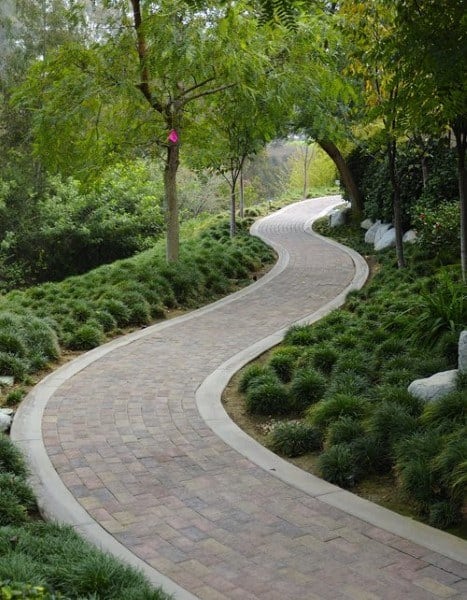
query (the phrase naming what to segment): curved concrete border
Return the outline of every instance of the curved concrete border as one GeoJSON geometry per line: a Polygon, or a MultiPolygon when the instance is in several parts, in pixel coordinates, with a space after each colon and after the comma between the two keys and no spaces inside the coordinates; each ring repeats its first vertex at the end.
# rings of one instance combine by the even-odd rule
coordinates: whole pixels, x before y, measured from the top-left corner
{"type": "MultiPolygon", "coordinates": [[[[286,483],[299,489],[329,505],[342,510],[369,523],[464,564],[467,564],[467,545],[464,540],[394,512],[355,495],[306,472],[276,455],[250,437],[233,422],[222,405],[221,397],[232,376],[241,368],[264,352],[281,342],[287,329],[280,330],[258,342],[234,356],[224,363],[203,382],[197,391],[196,398],[198,410],[209,427],[226,443],[254,463],[286,483]]],[[[307,324],[315,322],[343,304],[348,293],[363,286],[368,276],[368,266],[362,257],[353,250],[310,231],[313,220],[305,224],[305,230],[311,235],[317,236],[332,245],[339,247],[351,257],[355,265],[356,271],[353,281],[340,295],[317,311],[297,321],[296,324],[307,324]]]]}

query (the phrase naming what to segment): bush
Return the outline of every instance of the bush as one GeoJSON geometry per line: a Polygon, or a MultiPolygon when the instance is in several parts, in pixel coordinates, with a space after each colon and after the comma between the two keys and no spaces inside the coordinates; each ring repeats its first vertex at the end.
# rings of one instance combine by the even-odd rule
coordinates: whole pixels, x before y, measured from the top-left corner
{"type": "Polygon", "coordinates": [[[320,449],[322,444],[322,435],[320,431],[314,427],[304,422],[288,421],[290,422],[282,422],[275,424],[269,435],[268,443],[272,450],[285,456],[290,457],[298,456],[320,449]]]}
{"type": "Polygon", "coordinates": [[[68,348],[75,350],[89,350],[98,346],[103,342],[104,338],[101,329],[96,325],[87,322],[86,324],[82,325],[71,335],[66,344],[68,348]]]}
{"type": "Polygon", "coordinates": [[[294,407],[287,389],[283,383],[272,381],[253,386],[248,389],[245,402],[248,413],[272,416],[287,414],[291,412],[294,407]]]}
{"type": "Polygon", "coordinates": [[[332,369],[338,358],[338,354],[334,347],[327,344],[320,344],[314,348],[312,360],[314,367],[318,369],[322,372],[327,375],[332,371],[332,369]]]}
{"type": "Polygon", "coordinates": [[[318,460],[318,467],[323,478],[332,483],[344,488],[353,487],[360,478],[362,474],[351,447],[346,444],[337,444],[325,450],[320,456],[318,460]]]}
{"type": "Polygon", "coordinates": [[[20,451],[11,441],[9,437],[0,433],[0,474],[5,473],[10,473],[23,478],[27,476],[28,472],[26,464],[20,451]]]}
{"type": "Polygon", "coordinates": [[[351,417],[343,416],[330,424],[327,430],[325,442],[325,447],[330,447],[339,444],[349,444],[355,440],[364,436],[365,434],[365,430],[361,421],[351,417]]]}
{"type": "Polygon", "coordinates": [[[13,406],[19,404],[26,394],[25,390],[21,388],[19,388],[9,392],[6,397],[5,402],[7,406],[13,406]]]}
{"type": "Polygon", "coordinates": [[[320,400],[323,396],[326,388],[326,379],[319,373],[311,369],[303,368],[297,370],[291,382],[290,391],[296,410],[301,411],[320,400]]]}
{"type": "Polygon", "coordinates": [[[19,500],[11,490],[0,488],[0,526],[15,525],[23,523],[27,521],[28,517],[26,508],[19,500]]]}
{"type": "Polygon", "coordinates": [[[442,202],[432,209],[422,205],[415,207],[413,222],[418,234],[416,242],[420,247],[430,255],[435,256],[439,250],[448,247],[457,249],[460,244],[460,210],[458,202],[442,202]]]}
{"type": "Polygon", "coordinates": [[[28,372],[29,368],[29,364],[25,360],[4,352],[0,352],[0,372],[2,375],[13,376],[17,380],[23,381],[25,377],[28,372]]]}
{"type": "Polygon", "coordinates": [[[433,282],[431,286],[419,295],[417,306],[414,311],[410,333],[418,342],[433,347],[439,342],[444,334],[451,333],[457,340],[467,321],[467,296],[464,283],[454,281],[449,273],[444,271],[433,282]]]}
{"type": "Polygon", "coordinates": [[[465,391],[454,391],[441,398],[426,405],[421,418],[422,423],[427,426],[434,428],[446,428],[450,431],[453,427],[462,427],[467,425],[467,392],[465,391]]]}
{"type": "Polygon", "coordinates": [[[442,529],[446,529],[455,526],[462,522],[462,513],[459,506],[448,501],[435,502],[429,507],[428,522],[431,526],[442,529]]]}
{"type": "Polygon", "coordinates": [[[297,355],[297,348],[292,346],[293,347],[282,347],[274,352],[269,361],[269,366],[278,376],[283,383],[287,383],[291,380],[299,353],[297,355]]]}
{"type": "Polygon", "coordinates": [[[33,492],[29,485],[25,481],[23,477],[20,477],[12,473],[0,473],[0,489],[2,492],[7,491],[13,495],[20,504],[24,506],[26,510],[31,510],[36,506],[35,497],[33,492]]]}
{"type": "Polygon", "coordinates": [[[333,422],[344,416],[360,419],[365,416],[369,408],[368,402],[360,397],[343,394],[337,394],[334,396],[322,400],[318,403],[310,408],[307,413],[311,423],[322,430],[326,429],[333,422]]]}
{"type": "Polygon", "coordinates": [[[278,379],[272,371],[271,371],[269,367],[254,363],[247,366],[243,371],[239,382],[238,389],[240,392],[245,393],[248,389],[252,381],[255,380],[266,377],[272,378],[276,380],[278,379]]]}
{"type": "Polygon", "coordinates": [[[299,325],[293,325],[287,332],[284,338],[284,343],[288,345],[297,346],[306,346],[313,345],[318,339],[316,332],[312,327],[307,325],[303,326],[299,325]]]}

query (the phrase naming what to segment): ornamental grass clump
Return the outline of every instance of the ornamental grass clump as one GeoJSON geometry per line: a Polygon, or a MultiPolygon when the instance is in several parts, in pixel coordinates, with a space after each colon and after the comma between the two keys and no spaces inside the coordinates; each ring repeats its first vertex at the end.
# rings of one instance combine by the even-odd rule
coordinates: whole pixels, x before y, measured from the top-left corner
{"type": "Polygon", "coordinates": [[[327,429],[326,436],[324,444],[326,448],[339,444],[349,444],[354,441],[361,438],[365,435],[365,429],[363,423],[359,420],[353,417],[346,416],[342,416],[336,420],[330,423],[327,429]]]}
{"type": "Polygon", "coordinates": [[[275,351],[268,362],[269,367],[274,371],[283,383],[288,383],[292,378],[300,352],[295,346],[284,346],[275,351]]]}
{"type": "Polygon", "coordinates": [[[362,419],[369,411],[369,404],[367,400],[360,397],[341,393],[322,400],[308,409],[307,416],[310,422],[324,432],[331,423],[345,416],[357,419],[362,419]]]}
{"type": "Polygon", "coordinates": [[[245,403],[247,411],[253,414],[271,416],[277,416],[291,413],[293,409],[293,402],[285,385],[278,381],[269,381],[252,386],[250,385],[246,395],[245,403]]]}
{"type": "Polygon", "coordinates": [[[317,402],[323,397],[326,387],[326,380],[322,374],[315,370],[308,368],[301,368],[296,371],[290,385],[290,393],[297,411],[301,412],[317,402]]]}
{"type": "Polygon", "coordinates": [[[360,480],[363,474],[361,469],[350,446],[346,444],[337,444],[326,449],[318,458],[318,468],[323,478],[332,483],[344,488],[351,488],[360,480]]]}
{"type": "Polygon", "coordinates": [[[268,437],[268,445],[274,451],[287,457],[294,457],[318,450],[322,447],[322,434],[316,427],[301,421],[284,421],[275,424],[272,429],[268,437]]]}

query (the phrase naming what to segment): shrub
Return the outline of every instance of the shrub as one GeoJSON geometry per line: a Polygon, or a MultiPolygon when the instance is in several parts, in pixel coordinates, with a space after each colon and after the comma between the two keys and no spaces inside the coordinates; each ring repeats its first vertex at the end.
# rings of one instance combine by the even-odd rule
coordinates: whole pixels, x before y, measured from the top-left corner
{"type": "Polygon", "coordinates": [[[267,415],[271,416],[287,414],[292,411],[293,405],[286,387],[282,383],[272,381],[253,386],[248,389],[245,402],[247,411],[253,414],[267,415]]]}
{"type": "Polygon", "coordinates": [[[99,306],[101,310],[110,313],[116,321],[119,327],[128,325],[130,317],[130,311],[128,307],[121,301],[116,299],[112,299],[104,299],[99,302],[99,306]]]}
{"type": "Polygon", "coordinates": [[[421,414],[425,406],[425,402],[409,393],[405,387],[384,384],[373,388],[372,392],[374,395],[372,399],[376,402],[386,402],[398,404],[404,408],[409,414],[415,417],[419,417],[421,414]]]}
{"type": "Polygon", "coordinates": [[[344,372],[334,373],[328,386],[325,396],[327,398],[340,394],[360,396],[364,396],[368,393],[370,384],[367,378],[357,375],[352,372],[344,372]]]}
{"type": "Polygon", "coordinates": [[[297,355],[297,348],[292,346],[293,347],[282,347],[274,352],[269,361],[269,366],[278,376],[283,383],[287,383],[291,380],[299,352],[297,355]]]}
{"type": "Polygon", "coordinates": [[[324,343],[315,347],[313,352],[312,359],[313,365],[318,369],[325,374],[329,374],[337,360],[338,354],[334,347],[324,343]]]}
{"type": "Polygon", "coordinates": [[[247,366],[243,371],[239,382],[238,389],[240,392],[245,393],[247,390],[252,380],[263,376],[270,375],[268,376],[274,375],[268,367],[254,363],[247,366]]]}
{"type": "Polygon", "coordinates": [[[318,337],[316,331],[311,326],[293,325],[287,332],[284,338],[284,343],[288,345],[297,346],[308,346],[313,344],[318,341],[318,337]]]}
{"type": "Polygon", "coordinates": [[[441,501],[431,504],[429,508],[428,522],[431,526],[442,529],[446,529],[455,526],[462,522],[462,513],[459,506],[449,501],[441,501]]]}
{"type": "Polygon", "coordinates": [[[290,457],[298,456],[320,449],[322,444],[322,435],[320,431],[314,427],[304,422],[288,421],[290,422],[282,422],[275,424],[269,435],[268,443],[272,450],[285,456],[290,457]]]}
{"type": "Polygon", "coordinates": [[[422,423],[430,427],[447,428],[449,431],[453,426],[458,427],[467,425],[467,391],[453,391],[445,396],[427,404],[421,417],[422,423]]]}
{"type": "Polygon", "coordinates": [[[20,477],[27,477],[28,471],[24,460],[20,451],[6,435],[0,433],[0,473],[11,473],[20,477]]]}
{"type": "Polygon", "coordinates": [[[25,360],[20,358],[4,352],[0,352],[0,372],[2,375],[13,376],[17,380],[22,381],[28,372],[29,366],[28,362],[25,360]]]}
{"type": "Polygon", "coordinates": [[[361,476],[361,472],[357,463],[354,455],[350,446],[346,444],[337,444],[327,449],[319,456],[318,463],[318,467],[323,478],[332,483],[344,488],[348,488],[354,486],[361,476]]]}
{"type": "Polygon", "coordinates": [[[6,353],[17,356],[19,358],[24,358],[26,355],[26,348],[23,340],[20,334],[16,332],[7,329],[3,330],[0,330],[0,352],[6,353]]]}
{"type": "Polygon", "coordinates": [[[419,206],[415,207],[414,214],[414,226],[418,232],[416,243],[420,245],[424,251],[429,251],[430,255],[434,255],[441,249],[446,247],[457,248],[460,242],[460,211],[458,202],[441,202],[434,208],[419,206]]]}
{"type": "Polygon", "coordinates": [[[311,369],[301,368],[295,374],[291,382],[290,391],[294,404],[297,410],[301,411],[320,400],[323,396],[326,388],[326,379],[319,373],[311,369]]]}
{"type": "Polygon", "coordinates": [[[26,509],[19,501],[11,491],[2,489],[0,487],[0,526],[15,525],[21,524],[27,521],[28,517],[26,509]]]}
{"type": "Polygon", "coordinates": [[[467,428],[462,428],[449,436],[447,442],[443,447],[441,451],[435,458],[432,464],[435,474],[444,487],[451,498],[461,504],[467,497],[467,428]]]}
{"type": "Polygon", "coordinates": [[[383,401],[375,407],[366,424],[366,429],[369,434],[384,451],[389,462],[391,458],[394,444],[404,437],[413,433],[418,427],[417,419],[402,405],[393,402],[383,401]]]}
{"type": "Polygon", "coordinates": [[[464,282],[454,282],[449,272],[442,272],[434,282],[434,289],[427,289],[419,295],[417,306],[412,322],[410,333],[418,342],[433,347],[439,342],[444,334],[453,334],[457,342],[459,336],[467,321],[467,296],[464,282]]]}
{"type": "Polygon", "coordinates": [[[97,325],[90,323],[85,323],[78,328],[69,338],[67,344],[68,348],[75,350],[88,350],[99,346],[103,341],[103,335],[101,330],[97,325]]]}
{"type": "Polygon", "coordinates": [[[36,503],[34,494],[31,488],[25,481],[23,477],[20,477],[12,473],[0,473],[0,490],[10,492],[25,509],[29,510],[35,507],[36,503]]]}
{"type": "Polygon", "coordinates": [[[343,394],[337,394],[319,402],[308,410],[308,415],[310,422],[322,430],[326,429],[333,421],[345,416],[360,419],[364,417],[368,410],[368,402],[360,397],[343,394]]]}
{"type": "Polygon", "coordinates": [[[95,319],[100,325],[105,333],[111,332],[113,330],[117,328],[117,321],[113,315],[108,311],[103,309],[101,310],[97,310],[94,314],[95,319]]]}
{"type": "Polygon", "coordinates": [[[8,393],[6,397],[5,402],[7,406],[12,406],[17,404],[23,399],[26,394],[25,390],[21,388],[16,388],[18,389],[13,390],[8,393]]]}
{"type": "Polygon", "coordinates": [[[329,424],[327,431],[325,442],[325,447],[330,447],[339,444],[349,444],[359,438],[364,436],[365,430],[361,421],[351,417],[344,416],[329,424]]]}
{"type": "Polygon", "coordinates": [[[431,503],[438,501],[437,494],[440,490],[435,478],[432,462],[442,449],[443,439],[440,433],[436,431],[427,431],[423,432],[416,432],[397,443],[394,448],[395,462],[395,468],[402,491],[410,498],[414,499],[425,511],[431,503]]]}

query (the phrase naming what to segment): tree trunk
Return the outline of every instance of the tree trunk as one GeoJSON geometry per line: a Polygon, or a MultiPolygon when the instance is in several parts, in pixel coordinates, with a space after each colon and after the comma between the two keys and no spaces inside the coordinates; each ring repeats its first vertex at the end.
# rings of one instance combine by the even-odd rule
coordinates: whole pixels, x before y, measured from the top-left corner
{"type": "Polygon", "coordinates": [[[399,269],[406,267],[403,246],[402,213],[401,206],[400,187],[397,173],[396,158],[397,149],[395,140],[391,140],[388,144],[388,157],[390,178],[393,190],[393,200],[394,222],[396,241],[396,250],[398,265],[399,269]]]}
{"type": "Polygon", "coordinates": [[[233,237],[236,235],[236,186],[237,178],[232,177],[232,180],[230,188],[230,200],[231,198],[230,207],[230,236],[233,237]]]}
{"type": "Polygon", "coordinates": [[[305,150],[304,165],[304,174],[303,193],[303,197],[305,200],[307,196],[308,180],[308,159],[309,147],[307,142],[306,144],[305,150]]]}
{"type": "Polygon", "coordinates": [[[467,282],[467,174],[465,158],[467,146],[467,124],[464,119],[459,119],[453,126],[453,131],[455,136],[458,161],[458,178],[460,205],[460,230],[461,252],[461,265],[463,282],[467,282]]]}
{"type": "Polygon", "coordinates": [[[358,222],[362,218],[363,210],[363,200],[360,192],[356,184],[352,174],[344,158],[335,144],[327,140],[318,140],[318,143],[324,151],[328,154],[335,164],[339,172],[341,180],[351,200],[352,214],[352,218],[354,222],[358,222]]]}
{"type": "Polygon", "coordinates": [[[167,230],[166,237],[166,257],[168,262],[174,262],[178,260],[179,250],[179,220],[176,181],[177,172],[179,164],[179,147],[178,143],[173,144],[169,142],[166,159],[164,174],[165,205],[166,211],[166,226],[167,230]]]}
{"type": "Polygon", "coordinates": [[[240,172],[240,187],[239,208],[239,215],[242,220],[244,216],[244,188],[243,171],[243,167],[240,172]]]}

